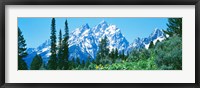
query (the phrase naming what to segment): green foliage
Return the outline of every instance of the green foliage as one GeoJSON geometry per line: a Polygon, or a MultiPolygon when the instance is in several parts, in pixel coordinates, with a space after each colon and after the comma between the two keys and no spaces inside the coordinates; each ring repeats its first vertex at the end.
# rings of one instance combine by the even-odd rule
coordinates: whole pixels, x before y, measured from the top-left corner
{"type": "Polygon", "coordinates": [[[44,64],[46,63],[42,63],[42,66],[38,69],[41,70],[47,70],[48,69],[46,65],[44,64]]]}
{"type": "Polygon", "coordinates": [[[90,65],[91,57],[89,55],[86,61],[85,68],[86,68],[90,65]]]}
{"type": "Polygon", "coordinates": [[[27,56],[28,55],[26,51],[25,53],[26,49],[26,43],[24,42],[26,42],[24,38],[20,29],[19,27],[18,29],[18,58],[22,58],[27,56]]]}
{"type": "Polygon", "coordinates": [[[151,55],[150,54],[151,51],[146,49],[133,49],[133,50],[128,57],[128,61],[137,61],[142,59],[146,59],[150,58],[151,55]]]}
{"type": "Polygon", "coordinates": [[[172,69],[181,70],[182,68],[182,38],[177,36],[173,36],[175,37],[170,37],[169,39],[158,43],[155,49],[156,59],[155,59],[157,66],[161,69],[169,70],[172,69]]]}
{"type": "Polygon", "coordinates": [[[51,53],[50,60],[48,62],[48,69],[51,70],[56,70],[57,68],[57,60],[56,47],[56,28],[55,24],[56,26],[55,22],[55,18],[52,18],[51,29],[51,37],[50,35],[51,43],[51,47],[50,51],[51,53]]]}
{"type": "Polygon", "coordinates": [[[96,61],[95,60],[96,64],[106,63],[105,62],[104,58],[105,59],[107,59],[107,57],[109,53],[109,49],[107,48],[108,42],[107,44],[108,41],[106,36],[102,39],[101,40],[99,43],[99,51],[97,52],[96,61]]]}
{"type": "Polygon", "coordinates": [[[99,63],[103,65],[107,64],[111,64],[112,62],[112,60],[108,57],[110,56],[104,56],[106,57],[102,57],[100,61],[102,63],[99,63]]]}
{"type": "Polygon", "coordinates": [[[152,57],[149,59],[144,59],[134,62],[129,62],[123,61],[120,63],[115,63],[111,65],[107,65],[103,66],[98,65],[96,66],[96,70],[157,70],[158,69],[155,63],[154,62],[154,58],[152,57]]]}
{"type": "Polygon", "coordinates": [[[116,48],[114,52],[114,58],[113,62],[115,62],[118,58],[118,49],[116,48]]]}
{"type": "Polygon", "coordinates": [[[76,67],[77,67],[81,64],[80,59],[78,56],[76,59],[76,67]]]}
{"type": "Polygon", "coordinates": [[[153,41],[151,41],[149,47],[149,49],[152,49],[154,46],[153,41]]]}
{"type": "Polygon", "coordinates": [[[63,51],[63,55],[62,58],[64,66],[63,64],[62,68],[63,66],[66,71],[69,67],[68,66],[69,59],[68,61],[69,55],[69,51],[68,50],[69,46],[68,42],[69,36],[69,32],[67,19],[66,18],[65,25],[65,32],[63,41],[62,45],[63,43],[63,46],[62,51],[63,49],[62,53],[63,51]]]}
{"type": "Polygon", "coordinates": [[[135,49],[133,49],[131,53],[130,51],[130,53],[127,60],[130,61],[138,61],[139,59],[139,50],[135,49]]]}
{"type": "Polygon", "coordinates": [[[158,43],[161,43],[159,42],[161,41],[157,40],[154,46],[154,49],[158,43]]]}
{"type": "Polygon", "coordinates": [[[145,49],[141,49],[139,52],[139,58],[142,59],[149,59],[150,57],[150,50],[145,49]]]}
{"type": "Polygon", "coordinates": [[[100,64],[101,57],[99,53],[101,52],[97,53],[97,55],[95,61],[96,64],[100,64]]]}
{"type": "Polygon", "coordinates": [[[112,62],[116,61],[114,60],[115,54],[115,52],[114,47],[109,54],[109,58],[110,57],[112,62]]]}
{"type": "Polygon", "coordinates": [[[72,69],[76,67],[75,58],[72,58],[71,63],[71,65],[72,69]]]}
{"type": "Polygon", "coordinates": [[[41,68],[43,61],[42,62],[42,57],[38,55],[36,55],[33,59],[32,63],[31,64],[30,70],[39,70],[41,68]]]}
{"type": "Polygon", "coordinates": [[[18,70],[28,70],[27,65],[23,59],[19,58],[18,61],[18,70]]]}
{"type": "Polygon", "coordinates": [[[81,63],[81,68],[84,68],[85,66],[85,61],[83,59],[81,63]]]}
{"type": "Polygon", "coordinates": [[[26,47],[25,40],[19,27],[18,29],[18,70],[27,70],[27,65],[23,59],[25,57],[28,55],[26,51],[26,47]]]}
{"type": "Polygon", "coordinates": [[[73,69],[75,66],[73,61],[71,60],[72,61],[68,61],[68,69],[73,69]]]}
{"type": "Polygon", "coordinates": [[[88,70],[95,70],[95,68],[96,64],[92,63],[88,66],[88,70]]]}
{"type": "Polygon", "coordinates": [[[124,55],[124,50],[121,51],[123,52],[119,54],[119,58],[123,60],[126,60],[125,53],[124,55]]]}
{"type": "Polygon", "coordinates": [[[59,48],[61,48],[62,44],[62,32],[60,28],[59,35],[59,48]]]}
{"type": "Polygon", "coordinates": [[[168,21],[167,27],[168,25],[168,27],[166,31],[164,29],[163,31],[164,33],[169,35],[171,37],[177,35],[180,37],[182,37],[182,18],[169,18],[168,21]]]}
{"type": "Polygon", "coordinates": [[[58,48],[59,46],[58,55],[58,69],[63,69],[63,65],[64,63],[63,64],[64,60],[62,58],[63,54],[62,49],[63,51],[62,47],[63,49],[62,44],[62,32],[60,28],[59,37],[59,44],[58,48]]]}

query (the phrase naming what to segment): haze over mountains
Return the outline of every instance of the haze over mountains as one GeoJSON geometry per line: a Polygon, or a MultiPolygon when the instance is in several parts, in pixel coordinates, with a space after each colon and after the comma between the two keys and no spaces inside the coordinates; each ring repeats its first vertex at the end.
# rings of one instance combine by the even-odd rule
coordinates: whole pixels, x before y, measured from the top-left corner
{"type": "MultiPolygon", "coordinates": [[[[160,30],[156,28],[157,29],[152,30],[152,33],[148,36],[145,38],[141,38],[139,37],[135,39],[132,40],[135,40],[131,43],[127,41],[127,40],[121,32],[121,31],[116,25],[112,25],[108,24],[106,21],[102,21],[94,27],[90,27],[88,23],[85,24],[71,32],[69,36],[69,44],[70,60],[73,58],[80,57],[81,60],[86,60],[89,55],[92,59],[95,59],[98,49],[99,51],[98,44],[99,46],[99,41],[106,36],[108,39],[108,47],[110,50],[117,48],[120,54],[124,49],[124,53],[126,54],[135,48],[137,49],[141,48],[145,48],[148,49],[150,43],[152,40],[155,44],[157,40],[161,41],[166,38],[165,37],[164,33],[160,30]]],[[[24,59],[28,66],[29,68],[33,58],[36,54],[39,54],[42,58],[45,64],[46,63],[47,63],[49,59],[50,54],[51,56],[50,49],[51,43],[50,39],[47,39],[46,41],[36,48],[28,48],[27,50],[28,56],[25,58],[24,59]]]]}

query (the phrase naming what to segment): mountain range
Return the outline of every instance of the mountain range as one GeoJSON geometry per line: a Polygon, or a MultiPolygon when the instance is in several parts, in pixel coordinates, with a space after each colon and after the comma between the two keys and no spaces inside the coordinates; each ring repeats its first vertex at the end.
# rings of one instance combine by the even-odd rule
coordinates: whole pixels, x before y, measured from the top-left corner
{"type": "MultiPolygon", "coordinates": [[[[99,51],[98,44],[99,46],[99,41],[106,36],[108,40],[108,47],[110,50],[115,49],[117,48],[119,53],[123,51],[124,50],[125,55],[133,49],[146,48],[147,50],[151,41],[155,44],[157,40],[161,41],[166,38],[165,37],[164,33],[160,30],[156,28],[148,37],[144,38],[137,38],[131,43],[130,44],[121,32],[121,30],[115,25],[108,24],[106,21],[101,21],[99,24],[94,27],[90,27],[87,23],[78,28],[77,28],[69,34],[69,38],[68,43],[69,41],[69,51],[70,55],[69,56],[69,60],[71,60],[74,56],[74,58],[78,57],[82,60],[86,60],[89,55],[92,59],[95,59],[98,49],[99,51]]],[[[28,66],[29,68],[33,59],[36,54],[40,55],[42,58],[44,63],[47,64],[48,61],[51,54],[50,51],[51,42],[49,38],[48,40],[47,40],[36,48],[28,48],[27,50],[28,56],[24,58],[24,59],[28,66]]]]}

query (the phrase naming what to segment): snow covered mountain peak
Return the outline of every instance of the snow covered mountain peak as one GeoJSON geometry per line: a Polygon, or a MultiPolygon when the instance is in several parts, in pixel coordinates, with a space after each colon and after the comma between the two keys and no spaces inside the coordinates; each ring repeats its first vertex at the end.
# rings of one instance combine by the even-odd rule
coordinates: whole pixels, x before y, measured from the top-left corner
{"type": "Polygon", "coordinates": [[[49,39],[47,40],[43,43],[37,47],[37,51],[38,50],[44,49],[43,48],[51,45],[51,40],[49,39]]]}
{"type": "Polygon", "coordinates": [[[99,24],[103,25],[107,25],[107,22],[104,20],[102,20],[99,24]]]}
{"type": "Polygon", "coordinates": [[[87,34],[88,31],[89,33],[90,29],[89,24],[87,22],[84,26],[83,24],[80,28],[76,28],[73,32],[72,30],[72,33],[70,33],[71,36],[76,37],[77,37],[87,34]]]}
{"type": "Polygon", "coordinates": [[[110,35],[117,34],[121,33],[120,29],[116,27],[118,26],[114,25],[110,25],[110,26],[106,28],[105,33],[106,35],[110,35]]]}
{"type": "MultiPolygon", "coordinates": [[[[77,28],[69,34],[69,41],[68,39],[69,47],[69,51],[70,55],[69,56],[69,61],[70,59],[79,57],[81,61],[82,60],[86,60],[88,56],[91,56],[92,59],[95,59],[97,53],[99,49],[99,44],[100,40],[106,36],[108,40],[108,47],[110,50],[111,51],[113,49],[118,49],[119,53],[123,51],[123,49],[125,53],[129,52],[131,49],[136,48],[148,48],[149,43],[152,41],[162,40],[164,39],[163,35],[164,35],[162,31],[158,29],[156,29],[151,33],[149,37],[143,38],[136,38],[133,43],[129,44],[129,43],[126,39],[121,32],[121,30],[115,25],[108,25],[108,23],[104,20],[100,22],[100,23],[93,27],[90,27],[88,23],[85,24],[78,28],[77,28]]],[[[29,50],[27,51],[29,55],[25,58],[24,59],[28,65],[29,67],[33,57],[37,54],[39,54],[43,59],[44,63],[48,63],[49,58],[51,54],[50,51],[51,43],[50,39],[46,40],[46,41],[36,48],[31,48],[26,50],[29,50]]]]}
{"type": "Polygon", "coordinates": [[[109,26],[106,21],[102,20],[104,21],[102,21],[97,25],[92,29],[96,32],[102,32],[109,26]]]}
{"type": "Polygon", "coordinates": [[[164,33],[160,30],[157,28],[155,29],[154,30],[154,31],[150,36],[154,39],[160,36],[164,36],[164,33]]]}
{"type": "Polygon", "coordinates": [[[154,45],[158,40],[161,41],[165,39],[164,35],[166,35],[162,32],[164,31],[159,30],[161,29],[155,28],[154,31],[150,34],[151,35],[145,38],[139,38],[139,37],[134,40],[132,44],[131,43],[128,50],[127,48],[128,52],[134,48],[137,49],[141,48],[145,48],[148,49],[150,42],[153,41],[154,45]]]}
{"type": "Polygon", "coordinates": [[[82,25],[82,29],[89,29],[90,28],[88,23],[84,24],[86,25],[82,25]]]}

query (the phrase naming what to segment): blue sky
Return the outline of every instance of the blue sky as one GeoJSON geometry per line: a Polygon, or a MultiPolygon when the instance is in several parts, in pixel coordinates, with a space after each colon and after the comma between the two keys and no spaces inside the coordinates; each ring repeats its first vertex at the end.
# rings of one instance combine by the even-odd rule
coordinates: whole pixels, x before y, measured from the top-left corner
{"type": "MultiPolygon", "coordinates": [[[[121,29],[122,34],[123,34],[130,43],[132,43],[134,39],[138,37],[142,38],[147,37],[153,32],[155,28],[161,29],[165,29],[164,30],[168,27],[166,26],[167,20],[167,18],[101,18],[103,17],[99,18],[55,18],[56,20],[56,26],[57,36],[60,29],[64,32],[64,23],[66,19],[67,19],[68,23],[69,30],[70,34],[74,29],[78,28],[87,23],[89,24],[90,28],[94,27],[102,21],[104,20],[105,21],[109,24],[112,24],[117,25],[118,28],[121,29]]],[[[53,18],[18,18],[18,26],[21,30],[26,42],[28,48],[35,48],[37,47],[48,39],[50,39],[51,25],[51,19],[53,18]]]]}

